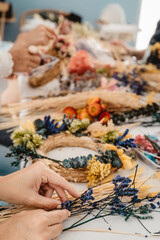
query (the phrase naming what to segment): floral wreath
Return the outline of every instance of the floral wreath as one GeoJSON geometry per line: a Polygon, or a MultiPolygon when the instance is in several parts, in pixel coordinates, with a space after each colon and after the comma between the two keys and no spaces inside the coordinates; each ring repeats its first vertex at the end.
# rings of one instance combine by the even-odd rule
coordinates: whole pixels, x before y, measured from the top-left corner
{"type": "Polygon", "coordinates": [[[64,114],[63,120],[58,121],[55,119],[51,120],[51,116],[45,116],[43,120],[37,118],[33,123],[28,121],[28,124],[22,124],[21,128],[17,129],[12,133],[11,138],[13,142],[13,146],[9,147],[11,152],[6,155],[9,157],[14,157],[15,161],[11,165],[18,166],[22,160],[27,164],[29,160],[36,161],[42,161],[53,170],[58,173],[69,181],[78,182],[89,182],[88,186],[92,186],[96,185],[118,169],[123,168],[132,168],[136,165],[133,164],[135,156],[131,157],[126,149],[131,148],[136,148],[134,140],[129,133],[128,129],[124,132],[120,132],[117,127],[115,127],[111,120],[106,127],[99,122],[90,123],[89,119],[84,119],[80,120],[75,118],[70,119],[64,114]],[[97,155],[79,156],[72,158],[65,159],[62,161],[47,157],[47,153],[59,147],[82,147],[91,149],[97,152],[97,155]]]}

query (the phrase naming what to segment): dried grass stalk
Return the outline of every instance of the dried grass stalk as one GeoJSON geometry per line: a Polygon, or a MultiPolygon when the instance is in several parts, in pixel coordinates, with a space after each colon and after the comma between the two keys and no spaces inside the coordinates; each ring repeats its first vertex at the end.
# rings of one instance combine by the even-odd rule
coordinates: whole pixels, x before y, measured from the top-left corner
{"type": "Polygon", "coordinates": [[[50,110],[57,112],[62,112],[65,107],[70,106],[75,108],[76,109],[82,108],[86,107],[87,100],[89,97],[96,96],[102,99],[102,100],[105,104],[106,102],[108,107],[114,109],[114,108],[119,109],[123,108],[130,109],[136,109],[140,107],[141,105],[139,101],[139,99],[136,94],[130,93],[123,91],[113,91],[113,92],[105,90],[100,89],[96,89],[98,90],[72,94],[70,94],[66,96],[60,97],[55,97],[51,98],[43,99],[32,100],[24,103],[20,103],[10,104],[8,107],[8,111],[13,114],[17,115],[23,110],[25,110],[31,114],[34,112],[44,112],[50,110]]]}
{"type": "MultiPolygon", "coordinates": [[[[19,205],[11,205],[4,207],[0,207],[0,222],[1,222],[13,216],[13,215],[23,211],[32,210],[35,208],[19,205]]],[[[93,195],[95,199],[95,201],[98,201],[107,197],[113,190],[114,186],[112,182],[113,181],[109,181],[104,184],[93,188],[93,195]]],[[[141,187],[139,190],[139,195],[144,194],[145,196],[149,195],[150,196],[154,196],[158,193],[157,192],[153,193],[154,192],[149,192],[148,185],[148,180],[146,183],[146,178],[142,177],[140,179],[141,172],[141,170],[139,175],[138,173],[138,176],[136,182],[136,187],[142,186],[141,185],[142,184],[143,184],[143,188],[141,187]]],[[[68,195],[68,199],[70,200],[74,200],[73,199],[72,197],[68,195]]],[[[52,197],[55,199],[58,199],[58,196],[56,195],[52,197]]],[[[134,177],[134,174],[133,176],[130,176],[130,177],[133,181],[134,177]]],[[[84,192],[80,192],[81,195],[84,192]]],[[[149,179],[152,180],[152,178],[149,179]]],[[[139,173],[139,170],[138,172],[139,173]]],[[[149,174],[150,176],[150,173],[149,174]]]]}

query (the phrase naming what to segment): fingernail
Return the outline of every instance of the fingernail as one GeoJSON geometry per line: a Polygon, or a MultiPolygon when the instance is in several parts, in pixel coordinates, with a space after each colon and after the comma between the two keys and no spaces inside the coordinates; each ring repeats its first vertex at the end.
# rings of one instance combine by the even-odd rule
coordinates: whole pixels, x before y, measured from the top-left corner
{"type": "Polygon", "coordinates": [[[71,216],[71,212],[69,210],[68,216],[71,216]]]}
{"type": "Polygon", "coordinates": [[[57,205],[57,209],[61,209],[63,207],[61,205],[57,205]]]}

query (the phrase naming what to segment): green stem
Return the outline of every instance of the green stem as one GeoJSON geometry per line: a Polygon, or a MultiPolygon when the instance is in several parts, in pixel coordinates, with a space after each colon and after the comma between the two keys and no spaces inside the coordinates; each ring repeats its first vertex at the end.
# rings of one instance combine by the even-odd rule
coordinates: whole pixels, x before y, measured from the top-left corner
{"type": "Polygon", "coordinates": [[[146,231],[151,234],[151,233],[144,225],[140,220],[140,219],[136,217],[136,218],[146,231]]]}

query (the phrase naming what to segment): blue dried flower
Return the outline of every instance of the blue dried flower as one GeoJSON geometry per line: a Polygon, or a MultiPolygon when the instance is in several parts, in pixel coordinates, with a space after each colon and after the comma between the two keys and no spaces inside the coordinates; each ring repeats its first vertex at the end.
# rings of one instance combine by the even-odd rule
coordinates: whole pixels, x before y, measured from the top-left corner
{"type": "Polygon", "coordinates": [[[93,189],[91,188],[89,188],[88,191],[87,191],[81,195],[80,200],[81,198],[82,204],[82,205],[85,204],[85,203],[91,201],[89,200],[94,200],[94,197],[92,196],[93,194],[93,189]]]}
{"type": "Polygon", "coordinates": [[[150,202],[154,202],[156,200],[157,196],[153,197],[147,200],[150,202]]]}
{"type": "Polygon", "coordinates": [[[150,203],[151,210],[152,209],[156,209],[156,205],[152,203],[150,203]]]}
{"type": "Polygon", "coordinates": [[[126,177],[120,177],[122,176],[118,175],[112,180],[114,185],[117,185],[117,183],[121,182],[126,179],[124,178],[126,177]]]}
{"type": "Polygon", "coordinates": [[[160,209],[160,201],[158,201],[157,204],[160,209]]]}
{"type": "Polygon", "coordinates": [[[135,139],[131,138],[129,139],[128,139],[124,141],[120,141],[116,143],[116,146],[120,146],[126,148],[126,149],[131,148],[137,148],[137,146],[134,142],[134,140],[135,139]]]}
{"type": "Polygon", "coordinates": [[[116,185],[118,183],[123,183],[121,182],[126,183],[131,183],[132,181],[130,178],[126,177],[122,177],[119,175],[117,175],[113,180],[113,184],[116,185]]]}
{"type": "Polygon", "coordinates": [[[129,132],[129,129],[126,129],[124,133],[122,134],[124,135],[119,136],[116,140],[116,142],[118,142],[124,138],[129,132]]]}
{"type": "Polygon", "coordinates": [[[63,124],[59,127],[58,128],[59,123],[55,123],[56,120],[55,119],[51,120],[51,116],[49,115],[50,116],[46,116],[44,117],[43,126],[47,131],[47,133],[45,134],[50,135],[57,134],[63,131],[64,129],[64,124],[63,124]]]}
{"type": "Polygon", "coordinates": [[[137,94],[138,95],[143,95],[141,94],[145,91],[146,81],[143,80],[145,79],[140,78],[138,73],[136,69],[133,70],[133,71],[128,74],[123,73],[115,74],[113,75],[115,79],[119,81],[121,83],[116,85],[121,86],[129,86],[132,91],[133,92],[137,94]]]}
{"type": "Polygon", "coordinates": [[[119,191],[119,196],[133,196],[137,194],[139,192],[138,189],[134,188],[126,188],[119,191]]]}
{"type": "Polygon", "coordinates": [[[135,195],[131,198],[131,202],[136,203],[138,203],[142,201],[137,197],[139,196],[135,195]]]}
{"type": "Polygon", "coordinates": [[[67,200],[69,201],[64,202],[63,201],[61,205],[62,209],[66,209],[70,211],[72,210],[72,206],[70,205],[72,205],[72,201],[71,201],[67,200]]]}
{"type": "Polygon", "coordinates": [[[124,133],[122,134],[124,135],[119,136],[116,140],[115,142],[116,146],[120,146],[126,148],[135,148],[138,146],[134,143],[134,139],[132,138],[122,141],[121,140],[125,138],[125,136],[129,133],[129,129],[126,129],[124,133]]]}

